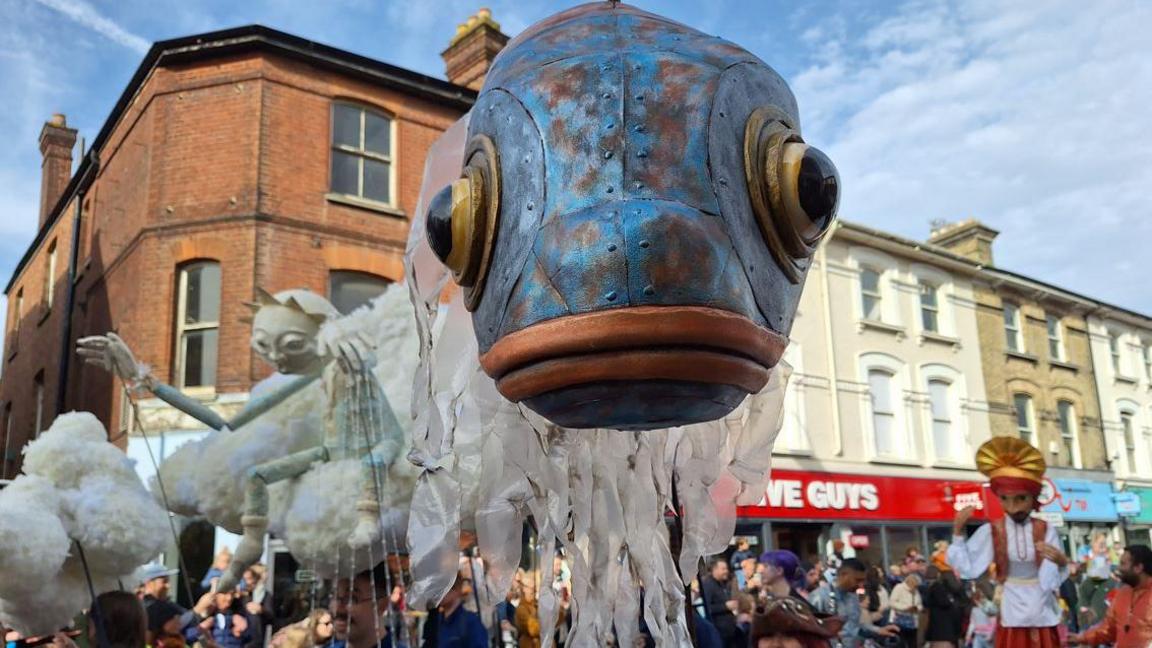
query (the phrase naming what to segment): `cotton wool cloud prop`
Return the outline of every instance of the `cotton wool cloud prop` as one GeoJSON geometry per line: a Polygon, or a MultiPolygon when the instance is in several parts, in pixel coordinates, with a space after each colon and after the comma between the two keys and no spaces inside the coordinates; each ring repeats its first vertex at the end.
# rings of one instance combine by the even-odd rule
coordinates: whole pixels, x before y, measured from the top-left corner
{"type": "MultiPolygon", "coordinates": [[[[240,429],[212,432],[200,440],[184,444],[160,465],[159,475],[167,495],[170,510],[184,515],[199,516],[232,532],[241,533],[246,473],[255,465],[323,444],[327,401],[324,386],[318,380],[240,429]]],[[[383,559],[383,547],[353,553],[346,542],[356,524],[359,460],[344,460],[317,465],[299,478],[269,485],[269,531],[285,541],[290,552],[306,567],[324,578],[367,567],[369,562],[383,559]]],[[[374,372],[402,426],[407,429],[414,374],[418,358],[418,343],[412,325],[412,309],[405,285],[395,285],[367,305],[350,314],[323,324],[318,341],[322,348],[333,348],[340,339],[357,338],[376,358],[374,372]]],[[[391,548],[405,537],[409,502],[417,470],[401,456],[390,468],[381,485],[381,534],[391,548]]],[[[274,390],[292,377],[274,374],[253,387],[252,398],[274,390]]],[[[151,490],[159,497],[159,485],[154,478],[151,490]]]]}
{"type": "MultiPolygon", "coordinates": [[[[539,532],[538,554],[542,583],[553,582],[553,552],[561,544],[572,566],[572,629],[566,646],[607,646],[615,628],[616,645],[631,645],[641,614],[659,646],[689,646],[681,573],[693,578],[700,558],[724,550],[734,530],[736,505],[757,504],[766,489],[772,447],[782,422],[783,402],[790,369],[781,361],[765,387],[722,420],[681,427],[640,432],[563,428],[502,397],[479,365],[476,338],[459,289],[449,288],[450,275],[426,243],[422,219],[415,219],[408,242],[406,268],[422,348],[413,399],[413,461],[422,468],[414,493],[408,534],[414,582],[408,601],[417,608],[440,599],[456,579],[460,531],[475,530],[486,569],[486,587],[479,590],[489,606],[504,597],[521,561],[521,528],[530,514],[539,532]],[[683,512],[680,563],[674,559],[665,514],[673,508],[673,483],[683,512]]],[[[428,198],[457,178],[461,165],[469,115],[464,116],[433,145],[428,158],[417,213],[422,214],[428,198]]],[[[549,646],[560,602],[553,588],[538,587],[541,636],[549,646]]]]}
{"type": "Polygon", "coordinates": [[[118,587],[119,580],[158,555],[170,536],[166,512],[158,506],[138,478],[128,457],[107,441],[104,427],[91,413],[75,412],[59,416],[49,428],[25,448],[24,472],[0,493],[0,622],[25,634],[47,634],[69,624],[73,616],[88,604],[90,595],[76,543],[83,547],[97,593],[118,587]]]}

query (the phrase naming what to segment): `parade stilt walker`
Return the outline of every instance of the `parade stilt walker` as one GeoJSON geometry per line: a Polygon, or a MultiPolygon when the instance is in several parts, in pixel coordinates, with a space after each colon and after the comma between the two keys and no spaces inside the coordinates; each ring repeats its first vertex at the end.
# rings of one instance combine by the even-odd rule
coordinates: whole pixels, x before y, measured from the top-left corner
{"type": "Polygon", "coordinates": [[[965,528],[975,508],[967,507],[957,513],[953,524],[954,540],[947,553],[947,560],[963,579],[978,578],[995,563],[995,576],[1003,585],[1004,591],[995,643],[996,648],[1055,648],[1060,645],[1057,630],[1061,617],[1058,596],[1059,585],[1067,576],[1068,558],[1058,547],[1057,532],[1043,520],[1032,517],[1032,512],[1039,508],[1038,498],[1042,488],[1046,464],[1042,454],[1028,443],[1013,437],[996,437],[983,444],[976,454],[977,468],[989,478],[992,492],[998,497],[1005,514],[1003,518],[982,525],[970,538],[966,538],[965,528]]]}

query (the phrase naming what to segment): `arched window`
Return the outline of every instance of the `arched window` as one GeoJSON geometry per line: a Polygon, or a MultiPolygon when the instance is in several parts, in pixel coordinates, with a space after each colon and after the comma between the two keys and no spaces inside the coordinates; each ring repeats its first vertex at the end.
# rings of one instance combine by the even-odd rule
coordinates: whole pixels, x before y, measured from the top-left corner
{"type": "Polygon", "coordinates": [[[1013,396],[1013,402],[1015,410],[1017,423],[1018,433],[1021,439],[1030,444],[1035,445],[1035,439],[1036,433],[1034,413],[1032,402],[1032,398],[1026,394],[1018,393],[1013,396]]]}
{"type": "Polygon", "coordinates": [[[392,121],[388,116],[361,106],[347,103],[334,103],[332,112],[331,173],[330,189],[333,193],[385,204],[392,204],[392,121]]]}
{"type": "Polygon", "coordinates": [[[174,373],[177,388],[214,387],[216,377],[219,327],[221,275],[219,262],[211,261],[196,261],[180,267],[178,274],[175,338],[177,342],[174,373]]]}
{"type": "Polygon", "coordinates": [[[1057,403],[1058,416],[1061,435],[1062,455],[1067,464],[1075,468],[1081,468],[1081,458],[1078,444],[1076,414],[1074,405],[1071,401],[1061,400],[1057,403]]]}
{"type": "Polygon", "coordinates": [[[341,314],[347,314],[372,300],[384,292],[391,282],[384,278],[367,273],[352,271],[331,271],[329,278],[329,298],[331,302],[341,314]]]}

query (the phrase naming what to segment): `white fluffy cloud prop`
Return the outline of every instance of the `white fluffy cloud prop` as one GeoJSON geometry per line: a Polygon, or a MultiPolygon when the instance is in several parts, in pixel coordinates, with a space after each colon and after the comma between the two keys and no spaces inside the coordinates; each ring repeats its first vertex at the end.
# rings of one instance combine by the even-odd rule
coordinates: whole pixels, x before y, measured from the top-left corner
{"type": "Polygon", "coordinates": [[[0,493],[0,622],[25,634],[50,633],[66,625],[88,603],[89,591],[75,542],[83,546],[96,592],[114,588],[121,577],[157,556],[169,537],[166,515],[141,484],[125,454],[107,442],[105,428],[91,413],[75,412],[59,416],[51,427],[25,448],[24,472],[0,493]]]}

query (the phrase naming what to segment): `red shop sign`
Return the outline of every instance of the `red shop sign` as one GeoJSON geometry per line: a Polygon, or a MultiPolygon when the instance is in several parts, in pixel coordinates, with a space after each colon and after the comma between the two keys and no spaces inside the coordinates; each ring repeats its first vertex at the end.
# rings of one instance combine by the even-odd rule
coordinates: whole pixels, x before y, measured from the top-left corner
{"type": "Polygon", "coordinates": [[[799,519],[894,520],[947,522],[952,520],[956,511],[967,506],[977,507],[973,519],[980,520],[999,515],[998,504],[982,482],[949,481],[928,479],[778,470],[774,470],[764,498],[758,506],[739,507],[738,514],[744,517],[799,519]]]}

